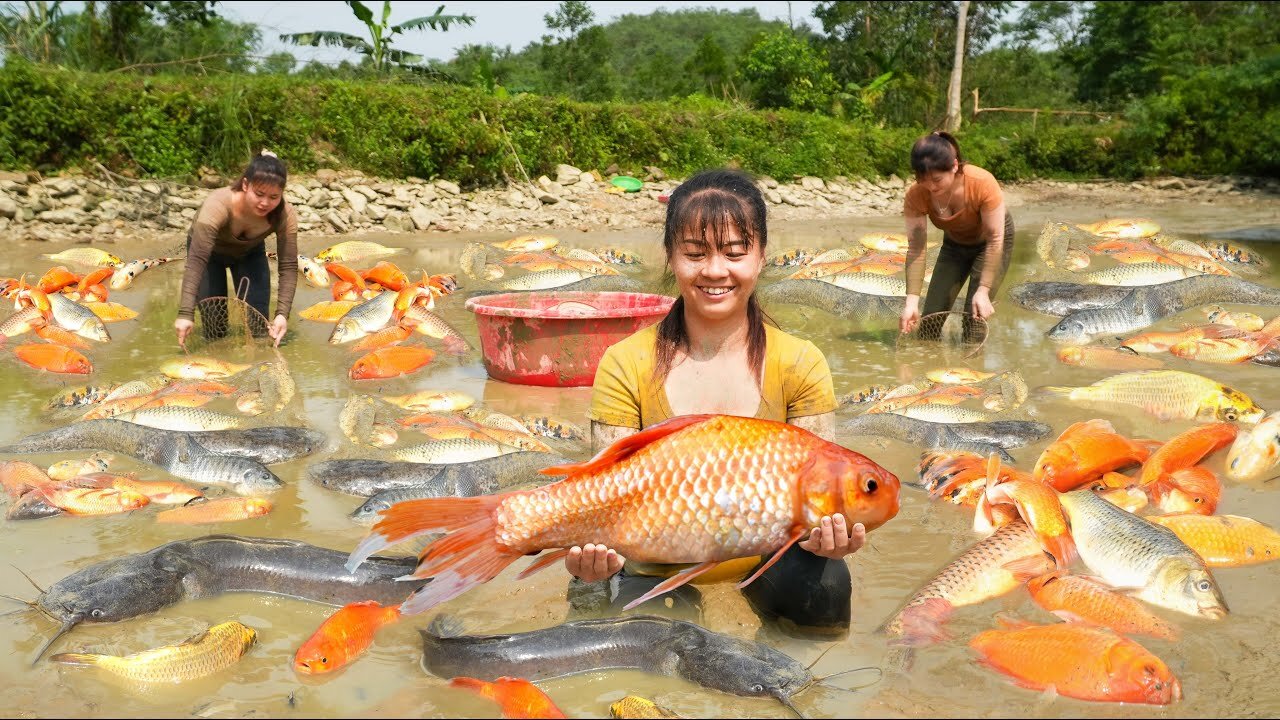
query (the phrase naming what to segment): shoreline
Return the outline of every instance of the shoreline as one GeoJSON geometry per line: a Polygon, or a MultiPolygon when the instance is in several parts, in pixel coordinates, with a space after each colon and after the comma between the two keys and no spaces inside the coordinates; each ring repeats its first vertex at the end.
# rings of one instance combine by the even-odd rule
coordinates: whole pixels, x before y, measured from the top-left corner
{"type": "MultiPolygon", "coordinates": [[[[658,197],[678,185],[653,167],[639,192],[623,193],[608,182],[610,176],[561,165],[554,180],[544,175],[532,183],[465,191],[448,180],[382,180],[351,171],[322,170],[313,175],[291,178],[284,195],[299,213],[299,237],[415,234],[426,238],[443,233],[528,233],[575,230],[582,232],[660,228],[666,212],[658,197]]],[[[35,243],[114,244],[181,241],[209,190],[226,184],[222,178],[205,176],[202,187],[150,180],[122,183],[115,177],[68,176],[44,179],[34,173],[0,172],[0,230],[16,240],[35,243]]],[[[1242,177],[1189,178],[1165,177],[1132,182],[1109,180],[1063,181],[1041,180],[1003,184],[1007,204],[1022,227],[1065,206],[1097,213],[1095,218],[1157,214],[1160,207],[1182,214],[1198,206],[1208,215],[1231,218],[1230,209],[1240,209],[1280,224],[1280,180],[1242,177]]],[[[874,182],[862,179],[801,177],[784,183],[765,176],[758,179],[770,207],[770,221],[808,224],[851,219],[888,220],[899,217],[908,182],[892,176],[874,182]]]]}

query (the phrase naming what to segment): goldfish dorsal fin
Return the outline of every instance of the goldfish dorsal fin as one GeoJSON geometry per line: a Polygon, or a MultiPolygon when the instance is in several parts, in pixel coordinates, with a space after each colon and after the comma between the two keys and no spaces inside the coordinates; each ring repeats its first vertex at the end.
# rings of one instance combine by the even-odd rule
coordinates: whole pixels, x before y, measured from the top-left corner
{"type": "Polygon", "coordinates": [[[598,470],[621,461],[649,444],[689,426],[716,416],[704,414],[674,417],[618,441],[603,450],[590,460],[581,463],[544,468],[540,472],[545,475],[578,475],[598,470]]]}

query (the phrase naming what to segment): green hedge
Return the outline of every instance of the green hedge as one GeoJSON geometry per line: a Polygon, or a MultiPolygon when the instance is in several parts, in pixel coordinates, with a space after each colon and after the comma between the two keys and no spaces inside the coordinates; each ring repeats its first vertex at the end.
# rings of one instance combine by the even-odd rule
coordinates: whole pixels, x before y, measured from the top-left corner
{"type": "MultiPolygon", "coordinates": [[[[489,185],[518,175],[507,140],[531,176],[552,172],[558,163],[601,169],[613,164],[633,174],[652,164],[679,178],[705,167],[731,165],[781,178],[799,175],[869,177],[907,173],[909,147],[923,128],[887,128],[794,111],[754,111],[697,96],[680,101],[637,104],[575,102],[564,98],[524,95],[500,99],[470,87],[334,80],[314,82],[287,76],[232,75],[212,78],[87,74],[11,61],[0,69],[0,167],[54,172],[99,164],[140,177],[192,177],[203,164],[228,173],[238,171],[256,149],[269,146],[297,172],[344,166],[382,177],[445,177],[468,186],[489,185]]],[[[1239,148],[1276,143],[1275,137],[1254,139],[1245,121],[1235,121],[1229,150],[1198,147],[1170,118],[1176,112],[1164,106],[1136,112],[1159,115],[1162,131],[1122,125],[1031,123],[968,126],[961,137],[968,159],[1007,180],[1035,177],[1134,176],[1167,168],[1198,173],[1275,170],[1275,163],[1252,163],[1239,148]],[[1197,151],[1213,161],[1195,167],[1184,159],[1197,151]]],[[[1274,127],[1273,110],[1265,127],[1274,127]]]]}

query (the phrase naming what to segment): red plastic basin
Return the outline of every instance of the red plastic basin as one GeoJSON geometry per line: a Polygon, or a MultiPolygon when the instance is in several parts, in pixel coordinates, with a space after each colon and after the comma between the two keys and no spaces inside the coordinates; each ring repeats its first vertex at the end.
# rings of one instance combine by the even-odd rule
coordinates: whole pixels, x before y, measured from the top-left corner
{"type": "Polygon", "coordinates": [[[476,297],[467,301],[464,306],[476,315],[484,365],[489,375],[495,379],[518,384],[560,387],[591,386],[599,362],[608,347],[661,319],[674,303],[674,298],[656,294],[621,292],[545,291],[508,293],[476,297]]]}

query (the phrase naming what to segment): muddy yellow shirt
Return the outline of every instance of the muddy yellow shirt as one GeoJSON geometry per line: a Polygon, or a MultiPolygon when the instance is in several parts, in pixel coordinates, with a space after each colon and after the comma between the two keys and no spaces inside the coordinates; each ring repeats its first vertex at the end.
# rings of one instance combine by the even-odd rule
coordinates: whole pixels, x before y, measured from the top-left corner
{"type": "MultiPolygon", "coordinates": [[[[603,356],[594,379],[589,417],[595,422],[640,430],[673,417],[663,385],[655,379],[657,325],[653,325],[610,347],[603,356]]],[[[824,356],[813,343],[797,338],[766,324],[766,343],[760,404],[754,417],[782,422],[795,418],[833,412],[837,407],[830,371],[824,356]]]]}
{"type": "MultiPolygon", "coordinates": [[[[657,325],[653,325],[610,347],[601,360],[594,381],[590,417],[595,422],[639,430],[661,422],[673,416],[662,384],[655,379],[657,325]]],[[[766,343],[760,404],[754,417],[782,422],[794,418],[833,412],[837,407],[830,370],[824,356],[813,343],[796,338],[766,324],[766,343]]],[[[696,579],[699,584],[742,578],[762,560],[756,556],[728,561],[696,579]]],[[[668,576],[690,566],[628,562],[625,569],[628,574],[668,576]]]]}

